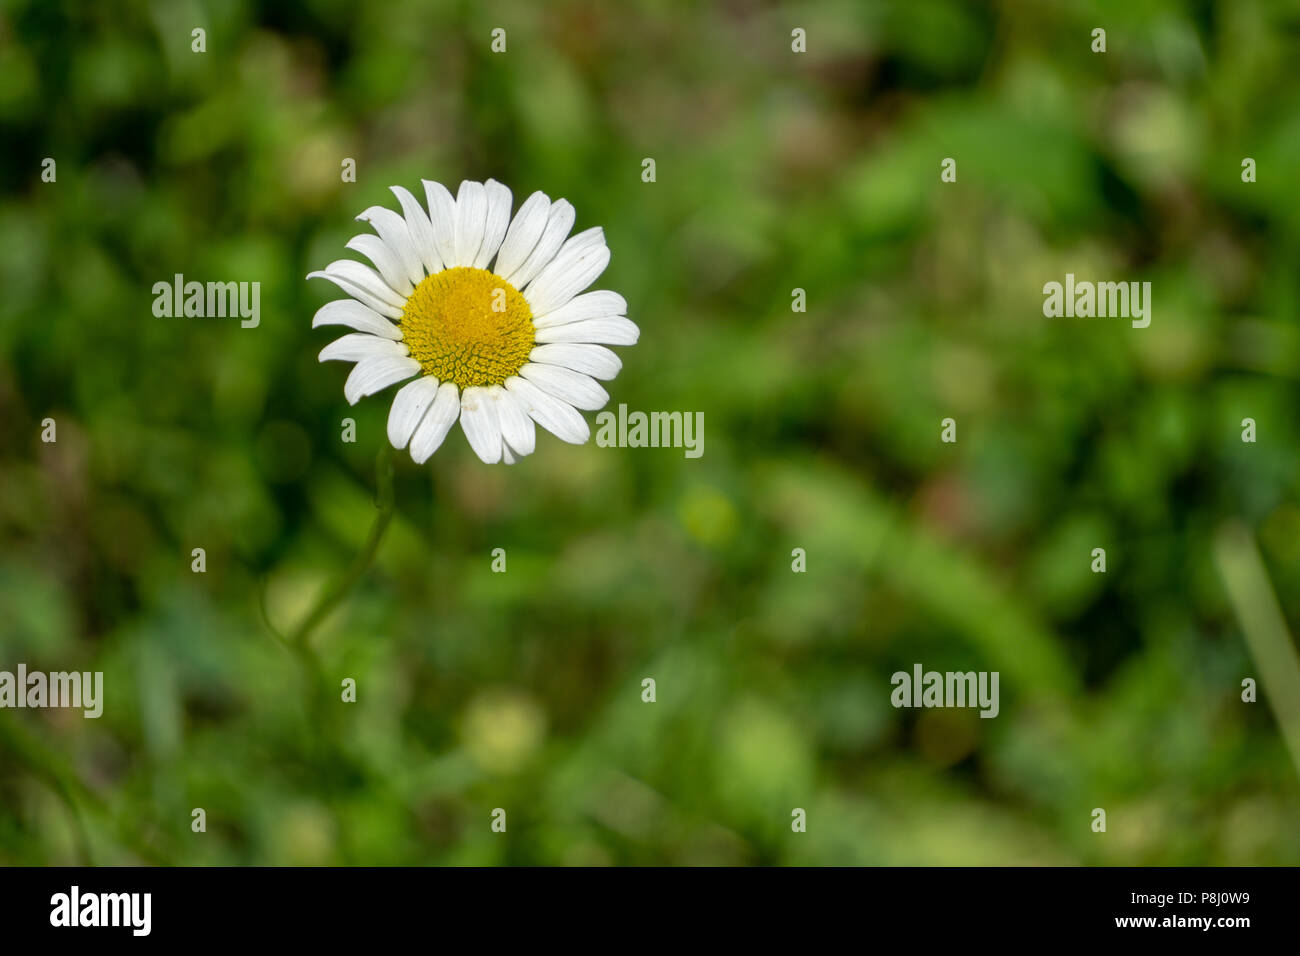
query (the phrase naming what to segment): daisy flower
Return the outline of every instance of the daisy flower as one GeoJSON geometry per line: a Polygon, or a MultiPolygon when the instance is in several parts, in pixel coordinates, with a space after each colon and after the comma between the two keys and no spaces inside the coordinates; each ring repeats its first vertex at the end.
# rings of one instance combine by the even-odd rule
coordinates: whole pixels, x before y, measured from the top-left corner
{"type": "Polygon", "coordinates": [[[576,215],[569,202],[534,191],[511,219],[512,193],[507,187],[490,179],[485,183],[462,181],[455,197],[440,183],[424,180],[427,209],[406,188],[391,186],[402,212],[375,205],[357,217],[376,232],[353,237],[346,246],[367,257],[375,268],[345,258],[307,276],[331,280],[351,297],[327,303],[314,315],[313,326],[337,325],[354,330],[324,347],[319,359],[355,362],[343,389],[350,404],[398,383],[408,382],[394,394],[386,431],[393,446],[422,464],[436,451],[458,419],[472,450],[486,463],[512,463],[535,450],[535,422],[564,441],[581,445],[591,434],[580,411],[603,408],[610,396],[597,381],[614,378],[622,361],[605,345],[634,345],[640,330],[626,317],[626,300],[614,291],[585,291],[605,269],[611,255],[599,226],[569,237],[576,215]]]}

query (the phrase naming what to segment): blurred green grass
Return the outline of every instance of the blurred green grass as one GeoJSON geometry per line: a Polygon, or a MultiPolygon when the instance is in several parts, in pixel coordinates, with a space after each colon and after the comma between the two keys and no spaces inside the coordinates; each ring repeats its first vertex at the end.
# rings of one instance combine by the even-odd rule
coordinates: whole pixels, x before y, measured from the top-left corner
{"type": "Polygon", "coordinates": [[[0,8],[0,539],[0,666],[105,671],[105,716],[0,711],[0,863],[886,863],[1297,864],[1297,778],[1266,702],[1242,704],[1240,679],[1258,675],[1214,562],[1214,532],[1231,517],[1252,528],[1286,620],[1300,621],[1300,337],[1294,161],[1300,142],[1299,5],[1258,1],[1062,4],[906,2],[560,3],[5,3],[0,8]],[[706,453],[566,446],[543,435],[537,454],[512,469],[483,467],[456,434],[426,467],[398,466],[398,515],[375,568],[315,639],[329,676],[357,680],[358,701],[315,723],[298,663],[267,633],[257,602],[286,630],[361,544],[373,509],[372,458],[384,439],[385,397],[346,406],[339,366],[318,366],[311,314],[333,294],[302,277],[341,254],[360,210],[392,201],[389,185],[491,178],[573,201],[581,228],[603,225],[614,259],[598,285],[623,292],[643,333],[610,390],[615,408],[703,411],[706,453]],[[1154,282],[1153,324],[1043,319],[1041,285],[1066,274],[1154,282]],[[1001,671],[1002,714],[893,710],[888,675],[919,661],[927,668],[1001,671]],[[173,276],[261,282],[262,323],[153,317],[151,286],[173,276]],[[1090,53],[1090,29],[1107,27],[1109,52],[1090,53]],[[492,808],[508,809],[508,836],[489,831],[492,808]],[[1107,548],[1108,573],[1089,573],[1091,548],[1107,548]],[[939,162],[955,156],[959,181],[940,185],[939,162]],[[791,808],[808,809],[808,833],[790,833],[791,808]],[[1241,157],[1258,160],[1258,183],[1240,182],[1241,157]],[[955,446],[937,441],[946,416],[959,421],[955,446]],[[790,53],[792,28],[808,30],[808,53],[790,53]],[[492,28],[507,29],[507,54],[489,52],[492,28]],[[790,573],[792,548],[807,549],[808,573],[790,573]],[[207,810],[208,832],[190,833],[191,808],[207,810]],[[342,158],[356,158],[358,182],[339,182],[342,158]],[[490,573],[494,547],[507,549],[508,573],[490,573]],[[789,312],[794,287],[807,290],[808,313],[789,312]],[[208,573],[190,573],[190,549],[202,546],[208,573]],[[1258,421],[1258,443],[1239,441],[1245,416],[1258,421]],[[1096,806],[1107,808],[1109,833],[1090,832],[1096,806]],[[190,52],[192,28],[207,29],[207,53],[190,52]],[[58,443],[39,442],[44,418],[58,421],[58,443]],[[338,440],[345,416],[357,419],[357,443],[338,440]],[[39,181],[45,156],[57,159],[57,183],[39,181]],[[642,678],[656,678],[657,703],[641,703],[642,678]],[[641,182],[642,158],[656,158],[657,182],[641,182]]]}

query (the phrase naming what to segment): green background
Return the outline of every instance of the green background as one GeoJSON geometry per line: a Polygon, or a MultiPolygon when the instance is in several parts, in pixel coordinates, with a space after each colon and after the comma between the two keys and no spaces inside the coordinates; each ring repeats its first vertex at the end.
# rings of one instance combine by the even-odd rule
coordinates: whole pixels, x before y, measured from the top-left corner
{"type": "Polygon", "coordinates": [[[0,25],[0,669],[103,670],[107,697],[99,721],[72,711],[0,711],[0,862],[236,864],[1300,864],[1299,786],[1267,695],[1243,704],[1241,679],[1261,676],[1242,625],[1276,593],[1286,620],[1300,622],[1300,278],[1298,5],[1254,0],[1185,3],[729,2],[4,2],[0,25]],[[614,258],[596,286],[621,291],[643,333],[610,389],[613,408],[704,412],[705,451],[571,447],[540,433],[537,453],[512,468],[480,464],[457,429],[427,465],[397,464],[397,516],[370,572],[310,641],[330,693],[314,699],[308,668],[279,642],[363,545],[391,391],[347,407],[343,365],[315,360],[332,335],[309,325],[334,288],[303,277],[339,257],[367,205],[396,205],[388,186],[491,178],[573,202],[579,229],[602,225],[614,258]],[[914,666],[1001,673],[1001,715],[890,707],[890,674],[914,666]],[[1041,286],[1069,272],[1083,279],[1152,281],[1153,321],[1043,318],[1041,286]],[[153,316],[151,287],[173,277],[261,283],[261,323],[153,316]],[[1237,566],[1254,598],[1233,605],[1222,572],[1237,566]],[[1219,552],[1215,533],[1232,518],[1251,531],[1219,552]],[[338,701],[342,678],[357,680],[357,703],[338,701]],[[940,183],[942,158],[957,159],[957,183],[940,183]],[[1107,549],[1107,573],[1090,573],[1092,548],[1107,549]],[[958,442],[939,442],[942,418],[957,420],[958,442]],[[491,573],[491,549],[506,549],[508,573],[491,573]],[[1258,161],[1258,183],[1241,182],[1244,156],[1258,161]],[[357,183],[339,181],[343,157],[356,159],[357,183]],[[807,30],[807,54],[791,53],[793,28],[807,30]],[[57,159],[57,182],[40,181],[42,158],[57,159]],[[1256,419],[1259,441],[1241,442],[1242,418],[1256,419]],[[807,290],[807,313],[791,312],[792,288],[807,290]],[[791,572],[792,549],[807,549],[807,573],[791,572]],[[194,547],[207,549],[206,574],[189,569],[194,547]],[[794,807],[807,810],[807,833],[791,833],[794,807]],[[1108,52],[1089,49],[1097,26],[1108,29],[1108,52]],[[508,811],[506,834],[489,829],[495,807],[508,811]],[[507,30],[507,53],[490,52],[495,27],[507,30]]]}

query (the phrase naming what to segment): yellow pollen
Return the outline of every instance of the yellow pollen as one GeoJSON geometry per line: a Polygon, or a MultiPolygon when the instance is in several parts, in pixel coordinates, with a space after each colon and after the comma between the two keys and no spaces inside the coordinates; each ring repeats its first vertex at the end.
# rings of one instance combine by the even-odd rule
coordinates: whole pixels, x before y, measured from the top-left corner
{"type": "Polygon", "coordinates": [[[425,374],[456,384],[460,388],[502,384],[526,363],[535,343],[535,330],[530,309],[522,294],[502,278],[484,269],[457,266],[424,278],[408,298],[399,323],[404,343],[425,374]]]}

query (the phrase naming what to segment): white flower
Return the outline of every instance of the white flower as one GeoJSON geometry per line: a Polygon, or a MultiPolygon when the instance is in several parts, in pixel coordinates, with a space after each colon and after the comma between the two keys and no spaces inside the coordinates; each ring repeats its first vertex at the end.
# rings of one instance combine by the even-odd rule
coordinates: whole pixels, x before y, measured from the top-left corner
{"type": "Polygon", "coordinates": [[[316,313],[312,326],[341,325],[354,330],[323,348],[319,359],[355,362],[343,388],[349,403],[411,378],[394,396],[388,422],[388,437],[395,448],[409,448],[412,459],[421,464],[433,454],[458,419],[473,451],[486,463],[511,463],[535,450],[534,421],[566,442],[581,444],[590,436],[589,426],[577,409],[598,410],[609,396],[596,379],[613,379],[622,361],[605,346],[635,344],[640,330],[627,318],[625,298],[612,291],[584,292],[605,269],[611,256],[599,226],[568,237],[576,216],[570,203],[533,192],[511,220],[512,193],[507,187],[490,179],[485,183],[462,181],[455,199],[442,184],[425,180],[427,210],[404,187],[392,186],[403,214],[375,205],[356,217],[374,228],[376,235],[357,235],[346,245],[370,259],[375,269],[353,260],[339,260],[307,276],[331,280],[352,297],[327,303],[316,313]]]}

